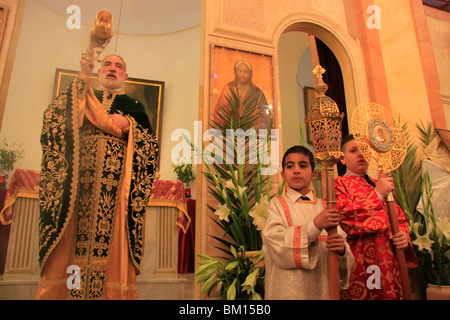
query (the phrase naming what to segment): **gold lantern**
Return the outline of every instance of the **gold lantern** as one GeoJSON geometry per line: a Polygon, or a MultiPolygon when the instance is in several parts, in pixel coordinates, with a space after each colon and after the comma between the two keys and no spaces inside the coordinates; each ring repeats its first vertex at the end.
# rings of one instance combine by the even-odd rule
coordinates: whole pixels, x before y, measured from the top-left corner
{"type": "MultiPolygon", "coordinates": [[[[335,209],[336,205],[334,185],[334,176],[333,167],[339,160],[342,155],[341,148],[341,126],[344,113],[340,113],[337,104],[329,97],[324,94],[328,89],[328,85],[323,82],[322,75],[325,71],[319,64],[312,70],[317,78],[315,89],[317,97],[309,108],[308,114],[305,119],[309,126],[312,139],[315,151],[315,158],[325,167],[326,173],[326,197],[328,209],[335,209]]],[[[328,257],[328,268],[329,284],[330,300],[339,300],[340,293],[339,280],[339,258],[337,252],[330,251],[328,257]]],[[[337,227],[332,227],[327,230],[329,236],[337,233],[337,227]]]]}
{"type": "Polygon", "coordinates": [[[308,114],[305,119],[309,126],[315,151],[315,156],[319,163],[326,167],[331,167],[337,163],[342,155],[341,148],[341,138],[342,140],[341,126],[344,113],[340,113],[337,104],[329,97],[324,94],[328,89],[328,85],[323,82],[322,75],[326,70],[319,65],[314,68],[313,72],[317,78],[315,89],[317,97],[309,108],[308,114]]]}

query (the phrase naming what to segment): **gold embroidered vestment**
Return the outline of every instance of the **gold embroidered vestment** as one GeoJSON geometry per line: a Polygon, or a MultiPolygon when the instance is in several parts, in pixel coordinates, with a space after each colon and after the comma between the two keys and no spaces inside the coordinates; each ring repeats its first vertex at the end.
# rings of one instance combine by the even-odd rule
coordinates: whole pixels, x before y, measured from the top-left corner
{"type": "Polygon", "coordinates": [[[137,298],[137,289],[135,279],[143,253],[143,220],[155,173],[158,148],[156,140],[142,104],[124,94],[108,94],[90,89],[90,81],[79,76],[45,111],[41,142],[43,153],[41,176],[40,209],[40,249],[41,279],[36,298],[111,299],[137,298]],[[130,122],[130,130],[126,135],[111,123],[107,113],[122,113],[130,122]],[[66,281],[70,274],[66,272],[68,266],[76,266],[80,271],[80,287],[68,288],[66,281]]]}

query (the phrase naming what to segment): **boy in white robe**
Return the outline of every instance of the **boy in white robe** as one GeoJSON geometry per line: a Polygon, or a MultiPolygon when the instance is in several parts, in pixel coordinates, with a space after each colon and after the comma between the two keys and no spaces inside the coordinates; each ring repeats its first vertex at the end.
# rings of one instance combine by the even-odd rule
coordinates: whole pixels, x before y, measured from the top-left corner
{"type": "Polygon", "coordinates": [[[262,234],[266,270],[265,287],[265,299],[302,300],[310,299],[317,300],[329,300],[328,274],[328,251],[337,251],[339,254],[340,288],[347,288],[349,275],[354,262],[354,258],[348,245],[345,240],[345,234],[338,225],[340,216],[336,209],[324,209],[321,199],[316,198],[310,188],[310,183],[318,175],[314,168],[314,156],[307,148],[300,146],[294,146],[286,151],[283,157],[282,166],[283,170],[282,175],[288,186],[288,190],[283,196],[272,199],[266,216],[267,218],[262,234]],[[327,237],[326,228],[338,226],[338,233],[333,236],[327,237]]]}

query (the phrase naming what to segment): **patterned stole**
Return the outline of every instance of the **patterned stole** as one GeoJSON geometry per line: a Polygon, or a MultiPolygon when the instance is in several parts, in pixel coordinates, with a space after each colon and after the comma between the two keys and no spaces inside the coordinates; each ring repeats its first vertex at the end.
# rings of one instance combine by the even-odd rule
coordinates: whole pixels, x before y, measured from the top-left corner
{"type": "MultiPolygon", "coordinates": [[[[293,239],[293,255],[295,264],[300,268],[303,268],[302,253],[302,249],[300,249],[301,238],[302,232],[302,228],[305,226],[300,225],[295,227],[293,239]]],[[[293,225],[289,207],[285,198],[281,196],[277,197],[282,207],[289,228],[293,225]]],[[[326,242],[328,236],[319,235],[318,240],[320,242],[326,242]]],[[[312,204],[317,203],[317,197],[316,201],[311,203],[312,204]]],[[[309,201],[311,200],[306,200],[309,201]]]]}
{"type": "Polygon", "coordinates": [[[81,268],[81,289],[69,291],[72,298],[80,299],[98,299],[103,297],[105,281],[110,262],[112,238],[113,232],[120,232],[114,228],[118,214],[125,214],[119,210],[119,197],[123,184],[123,169],[125,164],[126,146],[126,141],[106,134],[91,124],[87,124],[80,129],[80,162],[78,194],[74,217],[77,222],[73,264],[81,268]]]}

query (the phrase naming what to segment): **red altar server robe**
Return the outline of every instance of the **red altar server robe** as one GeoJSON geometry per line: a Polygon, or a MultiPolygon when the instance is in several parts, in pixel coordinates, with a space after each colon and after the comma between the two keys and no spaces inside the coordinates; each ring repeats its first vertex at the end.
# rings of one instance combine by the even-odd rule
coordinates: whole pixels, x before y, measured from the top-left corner
{"type": "MultiPolygon", "coordinates": [[[[341,290],[341,300],[396,300],[403,299],[403,295],[398,264],[394,254],[394,248],[390,240],[391,234],[387,207],[380,199],[372,186],[367,183],[363,176],[345,175],[335,179],[336,205],[341,214],[341,228],[347,233],[347,241],[355,258],[355,262],[350,277],[349,287],[345,290],[341,290]],[[375,278],[379,276],[379,281],[375,278]]],[[[396,205],[400,230],[404,231],[409,237],[408,219],[400,207],[396,205]]],[[[410,245],[405,251],[408,266],[412,267],[417,263],[410,245]]]]}

